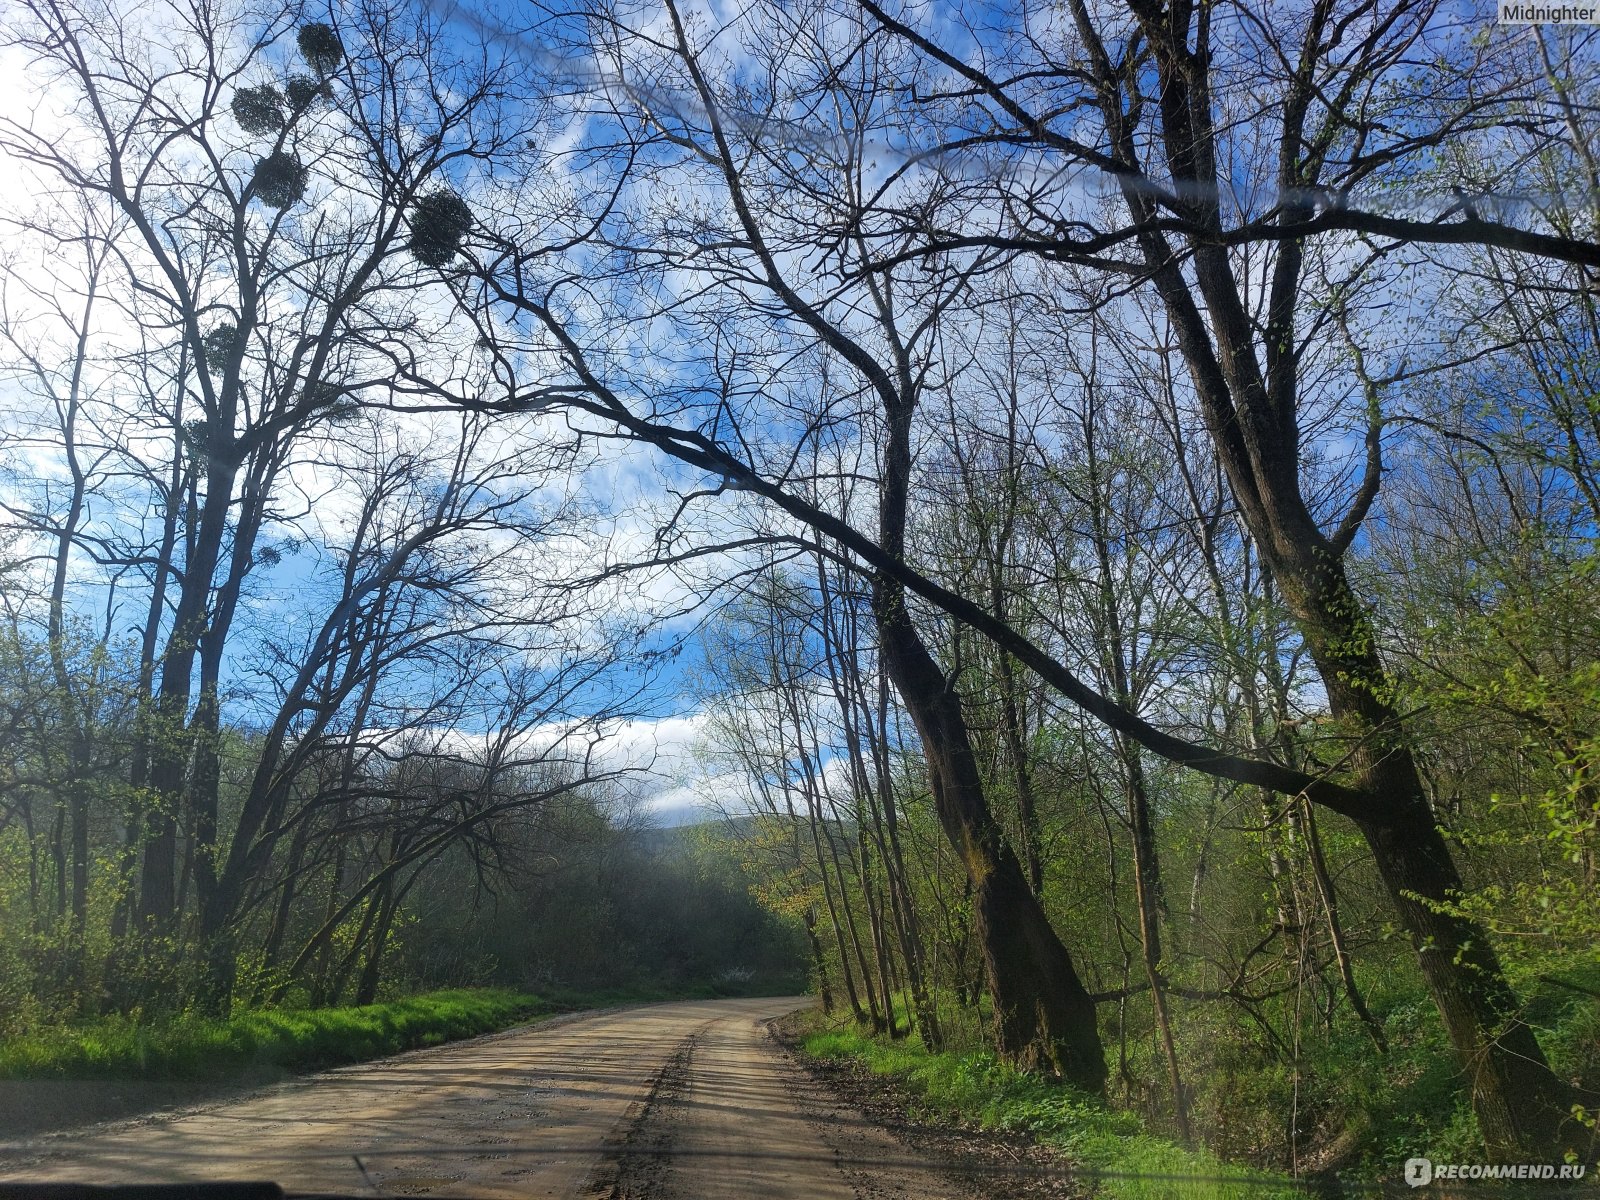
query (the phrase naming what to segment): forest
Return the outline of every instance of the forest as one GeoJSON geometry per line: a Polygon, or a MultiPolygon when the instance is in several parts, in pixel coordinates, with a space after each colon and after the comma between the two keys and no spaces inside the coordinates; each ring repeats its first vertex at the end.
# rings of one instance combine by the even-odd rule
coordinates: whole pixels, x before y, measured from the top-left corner
{"type": "Polygon", "coordinates": [[[1509,24],[1435,0],[988,3],[338,0],[17,0],[0,20],[0,530],[0,1039],[88,1020],[362,1003],[432,987],[793,990],[807,974],[823,1008],[886,1040],[973,1050],[1131,1113],[1174,1140],[1275,1170],[1359,1170],[1423,1139],[1467,1162],[1594,1160],[1600,1071],[1600,29],[1509,24]],[[687,831],[651,827],[663,780],[700,796],[706,821],[687,831]],[[641,732],[677,720],[695,737],[674,761],[638,748],[641,732]]]}

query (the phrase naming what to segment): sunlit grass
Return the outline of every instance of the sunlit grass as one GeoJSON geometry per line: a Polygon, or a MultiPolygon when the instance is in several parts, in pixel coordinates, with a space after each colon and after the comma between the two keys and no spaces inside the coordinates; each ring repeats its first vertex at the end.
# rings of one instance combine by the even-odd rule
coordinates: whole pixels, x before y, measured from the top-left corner
{"type": "Polygon", "coordinates": [[[381,1004],[310,1009],[280,1008],[246,1010],[222,1020],[191,1015],[153,1020],[114,1015],[85,1022],[44,1026],[0,1042],[0,1079],[67,1079],[216,1080],[237,1078],[251,1071],[300,1072],[357,1062],[499,1030],[546,1013],[662,1001],[766,994],[757,981],[744,984],[699,984],[675,988],[635,986],[600,989],[556,989],[541,995],[500,988],[441,990],[381,1004]]]}
{"type": "Polygon", "coordinates": [[[122,1017],[45,1029],[0,1043],[0,1078],[149,1079],[212,1079],[237,1076],[251,1068],[303,1071],[362,1061],[502,1029],[528,1019],[553,1007],[540,997],[505,989],[438,991],[382,1004],[301,1010],[260,1009],[242,1012],[224,1020],[187,1016],[148,1024],[122,1017]]]}
{"type": "Polygon", "coordinates": [[[892,1077],[914,1097],[917,1108],[929,1115],[971,1122],[988,1129],[1028,1132],[1039,1142],[1064,1152],[1084,1182],[1093,1182],[1096,1195],[1121,1200],[1276,1200],[1307,1195],[1290,1181],[1247,1168],[1233,1166],[1204,1151],[1191,1150],[1149,1133],[1135,1114],[1114,1111],[1079,1092],[1012,1069],[984,1051],[930,1054],[915,1037],[896,1042],[879,1040],[851,1026],[821,1026],[803,1039],[804,1051],[816,1058],[856,1060],[878,1075],[892,1077]]]}

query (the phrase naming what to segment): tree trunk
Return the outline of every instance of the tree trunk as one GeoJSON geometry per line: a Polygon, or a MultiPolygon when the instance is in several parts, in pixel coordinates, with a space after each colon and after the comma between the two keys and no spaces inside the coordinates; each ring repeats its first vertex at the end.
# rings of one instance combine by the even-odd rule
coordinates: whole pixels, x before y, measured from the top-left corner
{"type": "MultiPolygon", "coordinates": [[[[860,988],[867,1000],[867,1017],[874,1029],[880,1031],[886,1028],[872,976],[872,968],[861,941],[858,927],[849,900],[847,884],[839,857],[837,844],[827,818],[821,811],[821,797],[813,790],[821,786],[821,781],[808,770],[807,787],[813,794],[807,798],[817,813],[816,824],[821,830],[822,841],[827,847],[829,860],[832,864],[844,925],[859,973],[860,988]]],[[[827,864],[821,864],[825,878],[827,871],[827,864]]]]}
{"type": "Polygon", "coordinates": [[[812,956],[813,966],[818,984],[820,999],[824,1014],[830,1014],[834,1011],[835,1002],[827,970],[821,943],[816,933],[817,916],[815,904],[808,906],[804,914],[804,926],[812,956]]]}
{"type": "Polygon", "coordinates": [[[880,637],[886,667],[921,736],[940,823],[965,866],[973,888],[972,913],[992,1002],[995,1045],[1002,1057],[1024,1070],[1049,1072],[1094,1094],[1103,1094],[1106,1070],[1093,1001],[1080,981],[1070,956],[1057,936],[987,804],[959,700],[912,628],[899,586],[880,578],[875,585],[880,637]]]}
{"type": "Polygon", "coordinates": [[[1382,1024],[1368,1008],[1354,976],[1352,960],[1348,951],[1338,911],[1338,900],[1322,849],[1313,807],[1301,797],[1297,802],[1301,807],[1309,861],[1329,932],[1331,946],[1346,995],[1353,1011],[1363,1023],[1379,1052],[1387,1055],[1388,1045],[1382,1024]]]}
{"type": "Polygon", "coordinates": [[[297,826],[291,842],[283,872],[279,897],[263,945],[260,976],[258,982],[257,1000],[262,999],[270,988],[270,977],[278,967],[293,912],[294,899],[297,895],[302,865],[311,827],[311,821],[302,821],[297,826]]]}
{"type": "Polygon", "coordinates": [[[382,906],[378,919],[371,932],[365,960],[353,1002],[358,1005],[369,1005],[376,1002],[381,975],[381,966],[399,899],[396,889],[391,886],[382,888],[382,906]]]}
{"type": "Polygon", "coordinates": [[[1157,851],[1144,775],[1138,748],[1117,737],[1124,764],[1126,790],[1132,836],[1135,894],[1139,917],[1141,951],[1172,1094],[1173,1113],[1178,1134],[1185,1143],[1192,1142],[1187,1093],[1182,1076],[1170,1020],[1167,991],[1161,965],[1162,951],[1160,924],[1163,907],[1157,851]]]}
{"type": "MultiPolygon", "coordinates": [[[[1016,697],[1018,683],[1013,662],[1009,653],[996,649],[999,678],[1001,727],[1015,785],[1019,829],[1030,887],[1038,895],[1043,895],[1044,875],[1040,824],[1028,756],[1029,752],[1023,719],[1016,697]]],[[[997,588],[995,609],[998,619],[1006,619],[997,588]]]]}
{"type": "MultiPolygon", "coordinates": [[[[998,1054],[1021,1069],[1047,1071],[1095,1095],[1103,1094],[1107,1071],[1093,1003],[1067,950],[1055,932],[988,803],[959,697],[914,627],[902,585],[880,572],[873,575],[872,606],[885,670],[911,716],[922,743],[938,818],[945,834],[962,863],[972,888],[973,925],[993,1006],[993,1036],[998,1054]]],[[[879,541],[885,552],[899,560],[904,558],[912,459],[910,432],[914,408],[909,362],[899,362],[900,398],[884,394],[886,430],[879,487],[879,541]]]]}
{"type": "MultiPolygon", "coordinates": [[[[1416,949],[1421,970],[1470,1084],[1475,1112],[1492,1157],[1503,1160],[1547,1158],[1561,1148],[1558,1130],[1568,1111],[1569,1090],[1555,1077],[1518,1007],[1485,931],[1476,923],[1446,912],[1463,883],[1431,812],[1369,620],[1344,571],[1345,548],[1378,485],[1377,464],[1369,460],[1365,497],[1357,496],[1336,541],[1322,534],[1301,491],[1297,314],[1304,258],[1300,242],[1279,242],[1271,275],[1267,326],[1258,343],[1259,319],[1246,304],[1222,232],[1221,171],[1204,31],[1193,49],[1180,22],[1162,25],[1140,14],[1158,66],[1162,155],[1184,194],[1192,284],[1157,224],[1155,204],[1135,181],[1140,152],[1120,104],[1121,82],[1108,77],[1102,106],[1117,156],[1136,171],[1121,181],[1124,199],[1141,227],[1137,240],[1178,340],[1234,497],[1317,668],[1333,715],[1349,739],[1351,775],[1371,800],[1370,816],[1359,822],[1398,917],[1416,949]]],[[[1310,185],[1301,128],[1309,97],[1286,105],[1280,184],[1287,196],[1310,185]]],[[[1309,215],[1309,200],[1299,199],[1285,219],[1309,215]]]]}
{"type": "Polygon", "coordinates": [[[855,787],[868,802],[879,859],[887,880],[890,912],[906,974],[912,1017],[926,1047],[937,1050],[943,1043],[927,982],[917,922],[898,836],[897,800],[887,753],[888,682],[879,671],[876,707],[868,695],[854,648],[862,645],[856,608],[831,585],[823,557],[817,556],[816,564],[828,677],[839,710],[855,787]]]}
{"type": "MultiPolygon", "coordinates": [[[[145,614],[141,636],[136,704],[136,724],[129,771],[130,799],[127,807],[124,843],[116,864],[118,885],[111,926],[113,947],[108,958],[107,977],[119,981],[125,976],[122,947],[136,903],[135,878],[141,846],[146,835],[143,791],[148,784],[152,736],[152,703],[158,641],[166,606],[166,595],[176,544],[184,468],[182,455],[174,454],[163,507],[161,540],[151,571],[151,593],[145,614]]],[[[172,435],[175,439],[182,424],[181,388],[173,410],[172,435]]],[[[180,376],[187,360],[180,363],[180,376]]]]}
{"type": "Polygon", "coordinates": [[[146,818],[147,833],[138,907],[143,932],[159,936],[172,933],[177,913],[178,823],[190,746],[185,735],[196,654],[205,625],[215,571],[226,535],[236,470],[221,457],[230,447],[218,446],[207,471],[207,490],[201,520],[186,561],[180,596],[162,663],[162,676],[156,707],[148,780],[154,802],[146,818]]]}
{"type": "Polygon", "coordinates": [[[1450,910],[1464,889],[1463,881],[1429,805],[1409,739],[1390,701],[1391,686],[1376,649],[1375,634],[1333,548],[1310,525],[1290,547],[1281,543],[1267,557],[1285,600],[1301,628],[1328,695],[1331,710],[1355,745],[1350,755],[1352,772],[1365,792],[1382,802],[1381,816],[1357,823],[1373,854],[1383,884],[1416,951],[1422,974],[1465,1072],[1475,1111],[1491,1154],[1503,1160],[1557,1156],[1565,1146],[1557,1132],[1570,1113],[1571,1091],[1553,1073],[1531,1029],[1525,1022],[1484,928],[1450,910]]]}

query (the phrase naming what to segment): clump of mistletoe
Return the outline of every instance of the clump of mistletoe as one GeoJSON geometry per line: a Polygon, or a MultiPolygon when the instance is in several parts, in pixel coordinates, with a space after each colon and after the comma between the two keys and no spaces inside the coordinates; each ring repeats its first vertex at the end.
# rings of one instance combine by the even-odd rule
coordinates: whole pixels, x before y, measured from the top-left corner
{"type": "Polygon", "coordinates": [[[439,189],[421,197],[415,203],[409,220],[411,235],[407,247],[420,262],[432,267],[441,267],[455,257],[473,224],[472,210],[459,195],[447,189],[439,189]]]}
{"type": "Polygon", "coordinates": [[[214,375],[222,374],[236,349],[238,341],[238,331],[231,322],[222,322],[203,336],[203,357],[205,365],[214,375]]]}
{"type": "Polygon", "coordinates": [[[253,177],[253,186],[257,197],[272,208],[284,209],[301,199],[305,190],[308,171],[298,157],[285,151],[278,151],[257,161],[253,177]]]}
{"type": "Polygon", "coordinates": [[[280,143],[256,161],[252,179],[254,196],[270,207],[283,210],[303,199],[309,175],[308,167],[293,152],[281,146],[281,133],[319,99],[332,99],[331,77],[345,59],[344,47],[336,31],[322,22],[303,25],[297,36],[298,49],[315,76],[298,73],[290,76],[282,89],[272,83],[240,88],[233,96],[230,106],[234,118],[246,132],[260,136],[274,136],[280,143]]]}
{"type": "Polygon", "coordinates": [[[330,26],[320,23],[313,23],[302,26],[297,37],[297,43],[302,56],[320,79],[326,80],[340,65],[345,57],[343,45],[337,34],[330,26]]]}
{"type": "Polygon", "coordinates": [[[241,88],[235,94],[231,103],[231,112],[241,127],[253,134],[263,135],[273,133],[282,128],[285,122],[283,111],[283,97],[276,87],[269,85],[241,88]]]}

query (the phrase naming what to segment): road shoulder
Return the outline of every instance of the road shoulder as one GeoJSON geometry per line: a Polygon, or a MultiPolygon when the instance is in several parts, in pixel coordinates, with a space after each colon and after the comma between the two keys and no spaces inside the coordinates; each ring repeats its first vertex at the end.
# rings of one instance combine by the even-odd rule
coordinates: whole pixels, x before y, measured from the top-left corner
{"type": "Polygon", "coordinates": [[[803,1053],[798,1015],[794,1014],[769,1023],[769,1034],[798,1070],[834,1095],[841,1102],[903,1143],[909,1155],[942,1163],[947,1174],[972,1181],[982,1195],[1013,1197],[1017,1200],[1078,1200],[1088,1192],[1070,1177],[1071,1162],[1055,1150],[1038,1144],[1024,1132],[1004,1132],[933,1119],[917,1111],[913,1096],[888,1077],[873,1074],[862,1065],[845,1060],[820,1060],[803,1053]]]}

